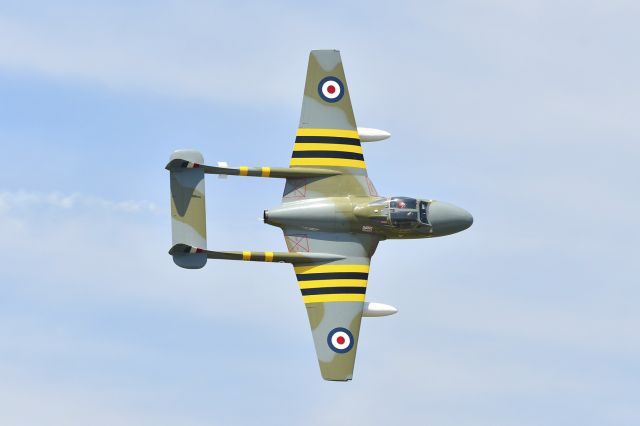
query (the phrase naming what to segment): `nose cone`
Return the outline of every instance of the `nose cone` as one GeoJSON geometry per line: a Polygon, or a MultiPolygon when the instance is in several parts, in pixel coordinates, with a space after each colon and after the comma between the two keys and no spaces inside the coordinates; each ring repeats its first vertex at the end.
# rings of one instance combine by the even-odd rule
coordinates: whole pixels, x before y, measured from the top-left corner
{"type": "Polygon", "coordinates": [[[473,222],[473,218],[471,214],[465,210],[454,205],[438,201],[432,201],[429,207],[428,214],[428,219],[432,226],[433,235],[446,235],[456,233],[464,230],[470,227],[473,222]]]}

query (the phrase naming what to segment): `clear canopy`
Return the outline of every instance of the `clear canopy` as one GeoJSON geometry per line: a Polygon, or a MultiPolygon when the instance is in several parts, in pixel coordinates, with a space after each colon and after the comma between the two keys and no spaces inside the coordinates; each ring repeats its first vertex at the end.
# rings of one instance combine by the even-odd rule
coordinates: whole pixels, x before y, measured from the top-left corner
{"type": "Polygon", "coordinates": [[[393,197],[389,199],[390,216],[391,224],[400,228],[411,228],[417,225],[418,221],[417,200],[413,198],[405,197],[393,197]]]}
{"type": "Polygon", "coordinates": [[[388,198],[381,198],[369,203],[370,206],[378,206],[385,207],[388,213],[388,217],[391,225],[401,228],[411,228],[417,226],[419,223],[428,224],[428,202],[408,197],[392,197],[388,198]]]}
{"type": "Polygon", "coordinates": [[[405,197],[390,197],[390,203],[389,208],[409,209],[417,209],[417,200],[413,198],[405,197]]]}

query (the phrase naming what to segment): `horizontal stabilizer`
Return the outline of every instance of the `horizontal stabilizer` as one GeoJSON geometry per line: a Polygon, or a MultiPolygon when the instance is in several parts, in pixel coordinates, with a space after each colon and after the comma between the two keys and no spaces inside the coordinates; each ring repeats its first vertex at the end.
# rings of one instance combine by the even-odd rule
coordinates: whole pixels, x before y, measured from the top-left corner
{"type": "Polygon", "coordinates": [[[253,261],[300,264],[318,262],[328,262],[345,259],[345,256],[323,253],[307,253],[269,252],[241,251],[212,251],[195,247],[185,244],[176,244],[168,251],[174,258],[179,257],[202,256],[209,259],[234,260],[253,261]]]}
{"type": "Polygon", "coordinates": [[[249,167],[245,166],[237,167],[232,167],[210,166],[195,162],[185,158],[172,158],[165,168],[172,171],[195,169],[200,170],[206,174],[245,176],[279,178],[312,178],[317,177],[319,178],[333,176],[342,174],[342,172],[335,170],[316,168],[293,168],[249,167]]]}
{"type": "MultiPolygon", "coordinates": [[[[172,236],[173,244],[184,243],[206,248],[205,184],[203,171],[198,169],[177,168],[179,169],[170,169],[170,180],[172,236]]],[[[196,269],[201,268],[206,264],[207,258],[203,254],[189,257],[174,256],[174,261],[178,266],[188,269],[196,269]]],[[[179,158],[178,161],[203,162],[202,154],[194,150],[178,150],[171,155],[170,163],[179,158]]]]}

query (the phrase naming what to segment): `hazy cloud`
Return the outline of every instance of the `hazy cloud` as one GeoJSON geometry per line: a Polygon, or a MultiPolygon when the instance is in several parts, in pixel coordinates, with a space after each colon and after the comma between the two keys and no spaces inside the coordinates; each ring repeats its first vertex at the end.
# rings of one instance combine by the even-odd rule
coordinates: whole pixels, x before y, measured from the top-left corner
{"type": "MultiPolygon", "coordinates": [[[[36,148],[41,166],[16,190],[24,165],[12,160],[3,166],[8,181],[0,191],[0,255],[1,259],[0,340],[8,344],[0,352],[0,418],[7,424],[321,424],[332,423],[474,425],[517,425],[563,424],[635,426],[640,416],[638,315],[637,196],[640,121],[634,119],[639,107],[638,6],[631,2],[496,2],[329,2],[321,6],[284,2],[190,2],[14,3],[0,9],[0,65],[4,76],[18,74],[21,84],[0,80],[3,98],[0,125],[10,158],[30,158],[36,148]],[[199,145],[206,154],[285,162],[295,127],[309,49],[341,48],[359,123],[392,131],[392,140],[364,148],[368,166],[379,190],[386,195],[417,195],[455,202],[474,213],[475,225],[463,234],[429,241],[383,241],[373,262],[367,298],[399,307],[398,316],[364,320],[354,381],[348,384],[324,383],[320,379],[306,315],[290,266],[211,261],[203,271],[177,269],[167,252],[171,243],[166,174],[161,168],[173,144],[199,145]],[[68,176],[68,188],[46,179],[58,171],[68,176]],[[63,168],[71,157],[79,171],[63,168]]],[[[254,220],[280,199],[281,182],[229,178],[225,183],[208,180],[209,247],[216,249],[285,250],[281,232],[254,220]]]]}
{"type": "Polygon", "coordinates": [[[51,207],[57,209],[67,210],[74,209],[93,209],[111,212],[134,213],[159,213],[158,207],[154,203],[147,201],[115,201],[89,195],[85,195],[78,193],[65,194],[61,192],[42,193],[31,191],[20,191],[14,192],[0,191],[0,211],[6,211],[14,209],[28,209],[32,211],[44,207],[51,207]]]}

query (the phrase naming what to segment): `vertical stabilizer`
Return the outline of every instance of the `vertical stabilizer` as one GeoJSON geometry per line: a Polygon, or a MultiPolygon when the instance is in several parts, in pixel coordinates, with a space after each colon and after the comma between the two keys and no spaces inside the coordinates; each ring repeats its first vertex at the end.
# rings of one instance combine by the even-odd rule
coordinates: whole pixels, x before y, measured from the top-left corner
{"type": "MultiPolygon", "coordinates": [[[[206,249],[206,227],[204,171],[200,168],[170,169],[171,212],[172,220],[172,239],[173,245],[184,244],[197,248],[206,249]]],[[[178,266],[189,269],[203,268],[207,261],[206,253],[178,253],[173,255],[173,260],[178,266]]],[[[194,150],[178,150],[172,154],[170,160],[179,159],[198,164],[204,164],[202,153],[194,150]]]]}

